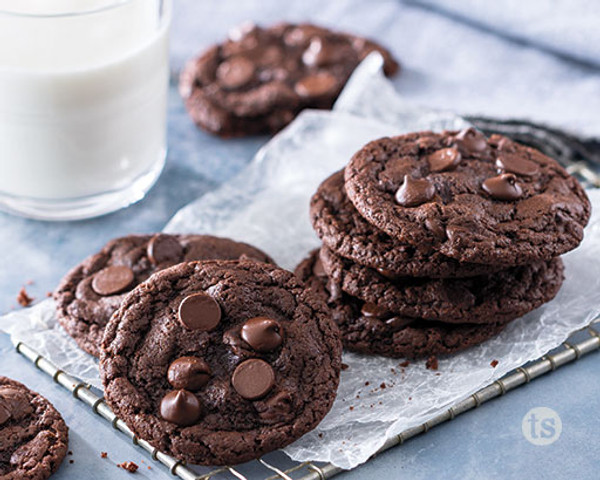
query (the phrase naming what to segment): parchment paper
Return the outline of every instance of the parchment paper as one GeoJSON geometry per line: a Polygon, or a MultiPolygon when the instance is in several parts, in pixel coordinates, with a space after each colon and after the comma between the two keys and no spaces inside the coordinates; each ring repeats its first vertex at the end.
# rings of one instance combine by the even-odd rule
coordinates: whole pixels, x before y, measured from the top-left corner
{"type": "MultiPolygon", "coordinates": [[[[292,458],[299,461],[329,461],[342,468],[351,468],[367,460],[385,441],[387,437],[424,422],[450,406],[526,362],[538,358],[560,344],[574,331],[590,323],[600,312],[600,214],[594,213],[582,245],[565,256],[566,280],[556,299],[510,325],[496,338],[459,354],[440,359],[438,372],[425,369],[424,362],[415,362],[403,368],[397,360],[346,353],[342,361],[350,367],[343,372],[337,399],[332,410],[317,428],[284,450],[292,458]],[[493,359],[499,361],[495,369],[490,364],[493,359]]],[[[313,248],[320,244],[308,220],[309,198],[324,178],[347,163],[353,152],[374,138],[427,128],[436,130],[462,127],[466,122],[453,114],[422,109],[409,104],[398,95],[380,72],[381,59],[374,55],[365,60],[346,87],[333,112],[307,111],[266,145],[241,175],[179,211],[164,229],[169,232],[200,232],[226,236],[252,243],[268,252],[283,267],[291,269],[313,248]]],[[[53,300],[46,300],[32,307],[0,317],[0,328],[10,334],[13,342],[24,341],[66,371],[99,388],[97,361],[79,349],[56,323],[53,300]]],[[[594,212],[600,212],[600,193],[589,191],[594,212]]]]}

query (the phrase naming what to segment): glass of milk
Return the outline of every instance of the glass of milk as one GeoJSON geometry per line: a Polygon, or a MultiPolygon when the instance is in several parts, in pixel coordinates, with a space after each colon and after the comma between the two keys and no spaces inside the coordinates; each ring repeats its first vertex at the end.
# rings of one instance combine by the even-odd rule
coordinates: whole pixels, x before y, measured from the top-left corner
{"type": "Polygon", "coordinates": [[[172,0],[0,0],[0,209],[29,217],[48,220],[71,220],[91,217],[119,209],[141,199],[160,175],[166,156],[166,116],[169,75],[168,54],[168,36],[172,0]]]}

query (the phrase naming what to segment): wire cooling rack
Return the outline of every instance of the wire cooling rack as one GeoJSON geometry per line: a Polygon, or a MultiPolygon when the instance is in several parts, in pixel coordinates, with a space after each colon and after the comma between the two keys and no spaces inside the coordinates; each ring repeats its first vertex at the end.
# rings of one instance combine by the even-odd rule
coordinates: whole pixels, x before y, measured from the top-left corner
{"type": "MultiPolygon", "coordinates": [[[[600,351],[600,334],[598,317],[588,326],[552,352],[535,361],[520,367],[451,407],[422,425],[409,429],[389,439],[375,455],[402,444],[406,441],[483,404],[595,351],[600,351]]],[[[466,118],[485,133],[500,133],[537,148],[561,162],[571,174],[575,175],[587,186],[600,187],[600,143],[595,140],[585,141],[559,131],[525,122],[496,120],[478,117],[466,118]]],[[[17,343],[16,350],[57,383],[72,394],[74,398],[89,406],[94,413],[111,424],[114,429],[129,437],[135,445],[149,453],[152,459],[161,464],[173,475],[185,480],[205,480],[223,478],[236,478],[240,480],[250,480],[250,476],[243,472],[243,467],[222,467],[202,473],[195,472],[183,462],[161,452],[136,436],[93,389],[58,368],[25,343],[17,343]]],[[[253,478],[264,480],[324,480],[344,471],[332,464],[302,463],[287,461],[286,467],[275,461],[268,455],[255,461],[253,478]]]]}

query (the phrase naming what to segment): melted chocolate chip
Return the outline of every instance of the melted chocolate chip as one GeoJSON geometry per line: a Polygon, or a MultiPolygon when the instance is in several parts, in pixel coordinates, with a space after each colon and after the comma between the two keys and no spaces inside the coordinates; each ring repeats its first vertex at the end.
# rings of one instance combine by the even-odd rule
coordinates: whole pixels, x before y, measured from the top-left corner
{"type": "Polygon", "coordinates": [[[228,89],[238,89],[248,84],[253,79],[255,72],[255,67],[252,61],[242,56],[236,56],[220,64],[216,73],[217,77],[223,86],[228,89]]]}
{"type": "Polygon", "coordinates": [[[474,128],[470,127],[459,132],[455,137],[455,141],[460,151],[463,155],[471,155],[481,153],[487,150],[488,146],[487,140],[483,134],[474,128]]]}
{"type": "Polygon", "coordinates": [[[323,67],[334,62],[338,55],[334,47],[331,46],[326,43],[320,38],[317,37],[312,39],[308,47],[301,57],[304,64],[311,66],[323,67]]]}
{"type": "Polygon", "coordinates": [[[33,412],[33,408],[27,396],[21,391],[8,385],[7,387],[0,388],[0,424],[4,423],[11,418],[12,418],[18,421],[24,418],[33,412]]]}
{"type": "Polygon", "coordinates": [[[396,193],[395,198],[398,204],[405,207],[413,207],[418,206],[431,200],[435,194],[435,187],[428,179],[415,179],[405,174],[403,183],[396,193]]]}
{"type": "Polygon", "coordinates": [[[180,389],[167,393],[160,402],[160,414],[163,419],[181,426],[186,426],[193,425],[200,417],[202,413],[202,407],[197,397],[192,393],[188,391],[180,389]]]}
{"type": "Polygon", "coordinates": [[[390,270],[382,268],[376,268],[377,272],[381,275],[387,279],[392,280],[396,280],[400,278],[401,276],[394,272],[390,270]]]}
{"type": "Polygon", "coordinates": [[[440,172],[452,170],[460,164],[462,157],[456,146],[451,148],[446,148],[438,150],[428,155],[427,158],[431,172],[440,172]]]}
{"type": "Polygon", "coordinates": [[[269,318],[263,317],[256,317],[250,319],[245,322],[241,329],[241,338],[256,351],[261,352],[269,352],[274,350],[282,344],[283,340],[282,336],[283,330],[279,322],[269,318]]]}
{"type": "Polygon", "coordinates": [[[168,368],[167,377],[170,384],[177,389],[184,389],[192,391],[197,391],[207,384],[211,376],[211,370],[208,364],[203,360],[197,357],[187,356],[176,359],[168,368]]]}
{"type": "Polygon", "coordinates": [[[187,328],[191,330],[196,330],[209,331],[215,328],[219,323],[221,319],[221,310],[219,304],[210,296],[204,293],[197,293],[189,296],[184,299],[179,306],[178,317],[181,323],[187,328]]]}
{"type": "Polygon", "coordinates": [[[264,410],[259,412],[260,418],[269,423],[285,422],[292,411],[292,398],[289,392],[283,391],[274,395],[266,400],[264,410]]]}
{"type": "Polygon", "coordinates": [[[394,331],[402,329],[415,322],[415,319],[399,316],[395,316],[385,320],[385,324],[389,327],[394,331]]]}
{"type": "Polygon", "coordinates": [[[363,304],[361,310],[361,314],[365,317],[384,318],[389,315],[388,311],[380,307],[373,303],[367,302],[363,304]]]}
{"type": "Polygon", "coordinates": [[[522,190],[520,186],[516,181],[516,176],[511,173],[506,174],[502,174],[498,176],[490,178],[484,181],[482,185],[483,190],[495,199],[499,200],[510,201],[519,199],[522,195],[522,190]]]}
{"type": "Polygon", "coordinates": [[[538,164],[534,162],[516,155],[506,154],[500,153],[497,158],[495,163],[498,168],[504,171],[524,176],[533,176],[540,172],[538,164]]]}
{"type": "Polygon", "coordinates": [[[314,275],[320,278],[328,277],[324,269],[322,262],[319,257],[314,262],[312,270],[314,275]]]}
{"type": "Polygon", "coordinates": [[[248,400],[256,400],[266,395],[273,387],[275,383],[275,376],[272,367],[265,361],[258,359],[250,359],[243,362],[237,366],[232,376],[231,381],[233,386],[240,396],[248,400]]]}
{"type": "Polygon", "coordinates": [[[134,273],[129,267],[123,266],[110,266],[96,273],[91,284],[93,290],[99,295],[106,296],[120,293],[128,289],[131,285],[134,279],[134,273]]]}
{"type": "Polygon", "coordinates": [[[177,239],[172,236],[159,233],[153,236],[150,240],[147,247],[147,254],[150,261],[155,266],[166,262],[179,263],[183,256],[183,248],[177,239]]]}
{"type": "Polygon", "coordinates": [[[8,421],[11,417],[11,414],[9,410],[4,406],[0,403],[0,425],[2,425],[8,421]]]}
{"type": "Polygon", "coordinates": [[[302,97],[320,97],[331,93],[337,88],[337,81],[334,76],[326,72],[320,72],[301,78],[294,86],[296,93],[302,97]]]}

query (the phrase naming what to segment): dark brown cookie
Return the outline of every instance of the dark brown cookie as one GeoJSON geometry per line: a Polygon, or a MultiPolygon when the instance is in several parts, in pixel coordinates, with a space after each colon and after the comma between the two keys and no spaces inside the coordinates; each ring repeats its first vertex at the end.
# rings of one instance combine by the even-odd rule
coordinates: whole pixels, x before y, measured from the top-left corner
{"type": "Polygon", "coordinates": [[[332,317],[339,327],[344,347],[348,350],[361,353],[381,355],[391,357],[426,358],[432,355],[441,355],[453,353],[483,342],[496,335],[503,329],[506,323],[472,324],[451,324],[399,316],[390,314],[347,294],[343,293],[334,298],[329,290],[328,278],[319,264],[318,250],[314,250],[310,256],[298,265],[295,273],[310,288],[329,305],[332,317]]]}
{"type": "Polygon", "coordinates": [[[338,330],[324,303],[302,285],[291,273],[268,264],[245,261],[206,261],[183,263],[157,273],[130,293],[107,325],[100,362],[101,375],[108,403],[136,434],[160,450],[192,463],[203,464],[233,464],[246,461],[287,445],[316,426],[329,410],[335,398],[341,364],[341,344],[338,330]]]}
{"type": "Polygon", "coordinates": [[[441,134],[423,132],[376,140],[368,144],[355,154],[345,170],[345,183],[347,195],[360,213],[371,223],[400,241],[426,251],[433,250],[460,261],[509,266],[550,259],[576,247],[580,242],[590,214],[590,203],[581,185],[555,161],[535,150],[494,134],[489,140],[472,128],[459,132],[445,132],[441,134]]]}
{"type": "Polygon", "coordinates": [[[384,70],[389,76],[397,72],[398,65],[387,50],[375,43],[357,36],[333,32],[327,29],[307,24],[282,24],[269,28],[253,26],[238,29],[231,38],[222,44],[211,48],[198,58],[189,62],[181,74],[180,91],[190,115],[197,125],[213,133],[226,137],[276,132],[289,123],[304,108],[330,108],[352,72],[362,59],[375,50],[381,53],[385,59],[384,70]]]}
{"type": "Polygon", "coordinates": [[[19,382],[0,376],[0,479],[5,480],[44,480],[50,477],[58,468],[66,455],[68,447],[68,429],[62,417],[44,397],[30,390],[19,382]]]}
{"type": "Polygon", "coordinates": [[[343,291],[375,305],[381,310],[411,317],[441,321],[447,323],[483,323],[506,322],[522,316],[554,298],[561,286],[564,278],[562,261],[558,257],[548,262],[542,261],[480,276],[454,279],[437,279],[402,277],[385,277],[375,270],[361,266],[336,255],[325,247],[321,247],[320,257],[324,269],[332,283],[332,292],[338,295],[343,291]]]}
{"type": "Polygon", "coordinates": [[[473,263],[461,263],[434,251],[420,250],[408,244],[401,242],[390,236],[367,221],[360,215],[345,193],[343,169],[335,173],[324,181],[311,199],[310,215],[313,226],[325,245],[339,255],[389,275],[442,278],[472,276],[490,272],[503,268],[473,263]]]}
{"type": "Polygon", "coordinates": [[[57,304],[58,320],[63,327],[82,349],[94,356],[99,356],[99,350],[105,326],[112,314],[116,311],[126,294],[156,271],[184,261],[212,259],[231,259],[248,258],[263,262],[274,263],[265,253],[247,244],[228,239],[204,235],[178,235],[156,234],[154,235],[132,235],[112,240],[99,252],[89,257],[69,272],[63,279],[53,294],[57,304]]]}

